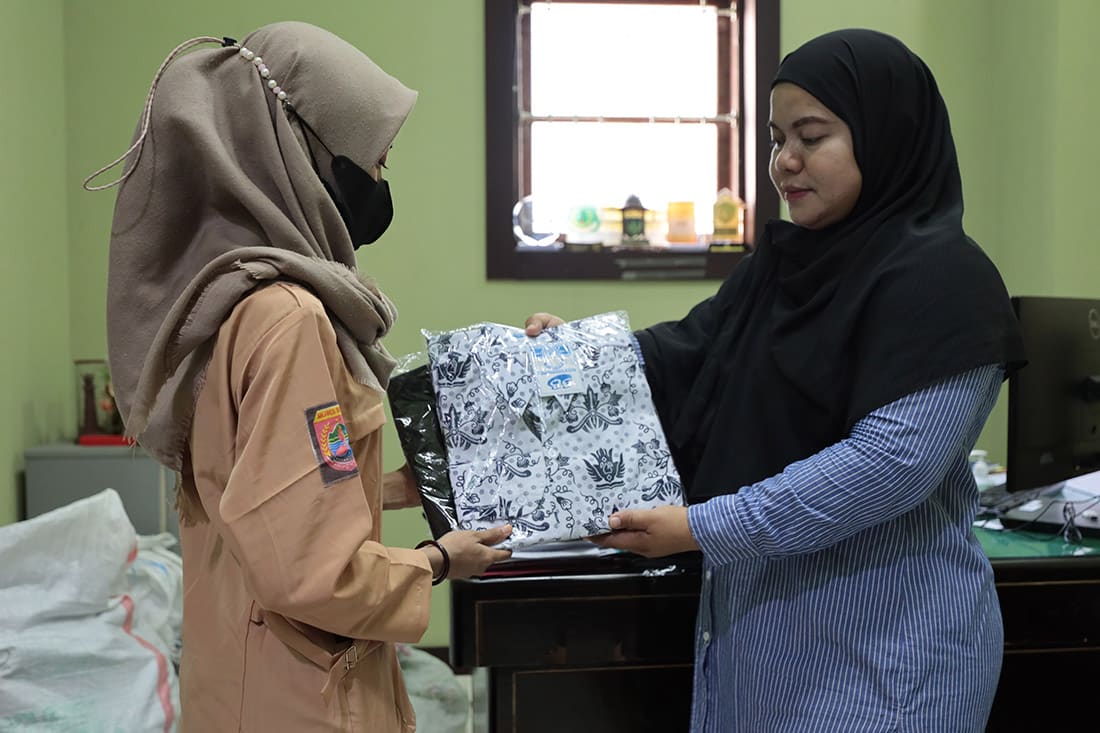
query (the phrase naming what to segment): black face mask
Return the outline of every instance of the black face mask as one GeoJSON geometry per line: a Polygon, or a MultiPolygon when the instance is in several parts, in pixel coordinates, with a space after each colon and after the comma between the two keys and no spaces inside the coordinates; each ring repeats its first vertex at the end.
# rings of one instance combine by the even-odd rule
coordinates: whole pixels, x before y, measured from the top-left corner
{"type": "Polygon", "coordinates": [[[393,217],[393,207],[389,186],[386,180],[377,180],[345,156],[337,155],[332,160],[331,169],[334,183],[331,187],[322,179],[346,225],[355,248],[375,242],[389,226],[393,217]]]}
{"type": "Polygon", "coordinates": [[[348,231],[354,248],[373,243],[382,235],[392,221],[393,215],[392,199],[387,181],[381,179],[376,181],[371,175],[345,156],[332,154],[328,147],[301,117],[293,113],[303,129],[304,137],[311,162],[324,187],[335,204],[348,231]],[[332,156],[331,168],[332,184],[321,173],[310,142],[311,135],[332,156]]]}

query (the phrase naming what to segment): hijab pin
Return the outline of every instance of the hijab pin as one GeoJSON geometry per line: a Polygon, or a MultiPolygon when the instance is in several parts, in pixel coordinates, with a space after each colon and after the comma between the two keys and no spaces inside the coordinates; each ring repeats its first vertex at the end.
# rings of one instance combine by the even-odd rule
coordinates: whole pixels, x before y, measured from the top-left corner
{"type": "Polygon", "coordinates": [[[266,87],[282,102],[289,105],[289,101],[287,93],[283,90],[275,79],[271,78],[271,74],[270,70],[263,61],[262,57],[257,55],[246,47],[240,46],[237,54],[244,60],[249,62],[256,68],[262,79],[266,80],[266,87]]]}

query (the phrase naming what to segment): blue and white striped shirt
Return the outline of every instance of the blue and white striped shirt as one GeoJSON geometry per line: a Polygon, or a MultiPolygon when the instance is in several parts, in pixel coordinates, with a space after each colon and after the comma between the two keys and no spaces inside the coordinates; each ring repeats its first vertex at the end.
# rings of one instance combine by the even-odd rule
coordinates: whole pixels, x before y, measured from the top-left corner
{"type": "Polygon", "coordinates": [[[696,636],[692,729],[694,733],[857,731],[907,731],[957,733],[983,730],[997,685],[1003,644],[1002,623],[990,565],[971,530],[978,495],[967,458],[996,399],[1004,372],[991,364],[951,378],[893,402],[858,421],[847,438],[761,482],[689,508],[689,525],[704,554],[704,576],[696,636]]]}

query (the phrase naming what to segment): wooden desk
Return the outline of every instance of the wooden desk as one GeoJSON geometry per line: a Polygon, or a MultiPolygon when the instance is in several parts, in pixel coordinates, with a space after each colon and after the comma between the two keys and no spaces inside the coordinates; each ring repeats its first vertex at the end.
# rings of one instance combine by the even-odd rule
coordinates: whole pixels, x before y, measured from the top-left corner
{"type": "Polygon", "coordinates": [[[1095,678],[1100,669],[1100,540],[1090,539],[1079,545],[1067,545],[1060,537],[1014,532],[1004,533],[975,530],[993,566],[1005,631],[1005,650],[1000,681],[987,731],[1013,733],[1023,730],[1046,730],[1058,724],[1082,724],[1082,730],[1100,729],[1100,715],[1095,710],[1095,678]]]}
{"type": "MultiPolygon", "coordinates": [[[[475,670],[475,730],[497,733],[559,733],[566,730],[635,733],[688,731],[694,630],[700,583],[699,566],[680,562],[677,571],[653,577],[631,569],[601,574],[522,577],[452,582],[452,663],[458,670],[475,670]]],[[[988,731],[1020,731],[1027,725],[1080,722],[1093,703],[1094,677],[1100,670],[1100,540],[1080,546],[976,530],[992,561],[1005,624],[1005,655],[1001,681],[988,731]]]]}

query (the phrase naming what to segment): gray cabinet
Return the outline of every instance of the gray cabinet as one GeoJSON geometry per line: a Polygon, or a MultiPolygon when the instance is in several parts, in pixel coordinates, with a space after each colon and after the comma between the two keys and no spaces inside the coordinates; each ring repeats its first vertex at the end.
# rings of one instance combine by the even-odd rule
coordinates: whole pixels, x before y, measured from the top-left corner
{"type": "Polygon", "coordinates": [[[117,491],[136,531],[145,535],[169,532],[178,537],[178,520],[174,507],[175,474],[152,459],[138,447],[110,446],[83,446],[72,444],[49,444],[25,450],[26,484],[26,515],[30,518],[109,488],[117,491]]]}

